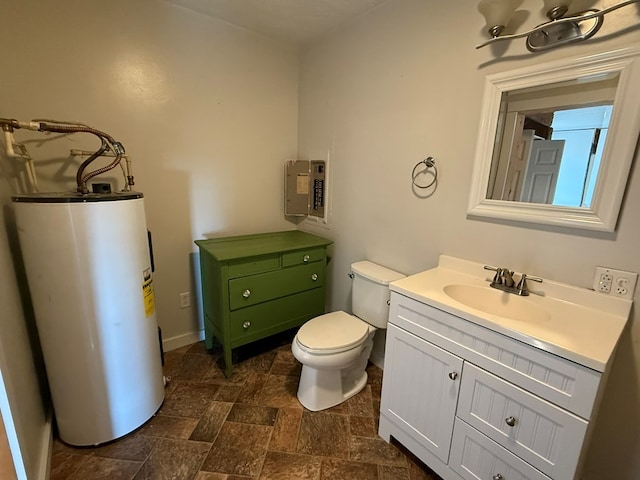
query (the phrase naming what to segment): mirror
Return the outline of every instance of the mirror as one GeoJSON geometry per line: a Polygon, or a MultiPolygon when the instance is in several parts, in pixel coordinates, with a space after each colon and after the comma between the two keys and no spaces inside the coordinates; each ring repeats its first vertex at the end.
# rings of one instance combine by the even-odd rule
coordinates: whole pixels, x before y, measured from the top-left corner
{"type": "Polygon", "coordinates": [[[614,231],[640,129],[640,98],[632,87],[640,83],[640,48],[630,48],[568,60],[564,60],[488,76],[486,82],[468,212],[469,216],[475,216],[602,231],[614,231]]]}

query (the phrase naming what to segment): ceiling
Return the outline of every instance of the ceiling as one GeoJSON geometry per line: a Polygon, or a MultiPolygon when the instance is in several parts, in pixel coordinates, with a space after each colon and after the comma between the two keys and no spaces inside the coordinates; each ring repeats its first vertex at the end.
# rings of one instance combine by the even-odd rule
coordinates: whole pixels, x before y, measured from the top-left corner
{"type": "Polygon", "coordinates": [[[169,3],[181,6],[196,12],[228,22],[266,36],[301,46],[323,36],[336,27],[384,3],[389,0],[164,0],[169,3]]]}

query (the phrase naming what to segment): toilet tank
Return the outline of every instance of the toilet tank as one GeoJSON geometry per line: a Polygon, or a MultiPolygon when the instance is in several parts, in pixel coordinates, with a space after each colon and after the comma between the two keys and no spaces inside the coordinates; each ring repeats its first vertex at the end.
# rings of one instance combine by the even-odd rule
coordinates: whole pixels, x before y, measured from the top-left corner
{"type": "Polygon", "coordinates": [[[351,269],[354,275],[352,289],[352,310],[354,315],[371,325],[377,328],[386,328],[388,320],[389,308],[388,301],[390,297],[389,283],[404,277],[405,275],[387,268],[368,261],[362,261],[351,264],[351,269]]]}

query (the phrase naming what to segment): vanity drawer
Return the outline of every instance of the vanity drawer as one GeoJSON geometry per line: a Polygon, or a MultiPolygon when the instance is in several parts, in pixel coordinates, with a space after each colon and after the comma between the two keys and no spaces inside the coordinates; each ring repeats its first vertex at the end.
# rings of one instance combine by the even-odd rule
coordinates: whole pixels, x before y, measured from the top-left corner
{"type": "Polygon", "coordinates": [[[229,263],[228,268],[228,275],[230,278],[235,277],[239,277],[274,270],[280,268],[281,259],[279,254],[272,255],[248,258],[243,259],[229,263]]]}
{"type": "Polygon", "coordinates": [[[551,480],[550,478],[508,451],[459,419],[456,419],[453,434],[449,466],[459,474],[465,480],[491,479],[500,480],[551,480]]]}
{"type": "Polygon", "coordinates": [[[573,474],[576,470],[587,427],[586,421],[479,368],[465,361],[463,369],[457,412],[458,417],[549,476],[557,480],[573,479],[573,474]]]}
{"type": "Polygon", "coordinates": [[[230,310],[235,310],[307,290],[320,287],[324,284],[324,266],[322,262],[316,262],[311,264],[248,276],[229,280],[229,302],[230,310]]]}
{"type": "Polygon", "coordinates": [[[282,266],[287,267],[306,264],[316,262],[324,259],[325,253],[325,248],[316,248],[314,249],[309,249],[283,253],[282,256],[282,266]]]}
{"type": "Polygon", "coordinates": [[[324,313],[324,293],[322,289],[310,290],[231,312],[229,322],[232,347],[239,346],[259,338],[300,325],[311,318],[324,313]]]}
{"type": "Polygon", "coordinates": [[[501,377],[558,405],[586,419],[590,418],[596,399],[600,381],[600,373],[566,359],[559,357],[507,336],[425,304],[392,291],[389,321],[485,369],[493,372],[501,377]]]}

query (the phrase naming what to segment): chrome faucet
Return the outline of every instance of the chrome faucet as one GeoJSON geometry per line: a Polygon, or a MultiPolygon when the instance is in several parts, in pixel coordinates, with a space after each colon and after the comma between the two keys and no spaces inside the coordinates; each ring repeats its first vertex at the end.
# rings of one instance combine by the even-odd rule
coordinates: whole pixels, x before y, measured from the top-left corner
{"type": "Polygon", "coordinates": [[[514,286],[515,282],[513,278],[513,274],[514,272],[509,270],[508,268],[503,268],[502,270],[501,268],[502,278],[502,283],[505,287],[510,288],[514,286]]]}
{"type": "Polygon", "coordinates": [[[544,280],[542,278],[530,276],[524,273],[522,275],[517,285],[513,278],[514,272],[507,268],[496,267],[485,265],[483,269],[497,272],[496,273],[490,283],[490,287],[498,289],[508,293],[512,293],[521,296],[528,296],[529,292],[527,280],[530,280],[540,283],[544,280]]]}

